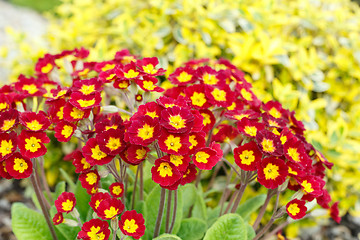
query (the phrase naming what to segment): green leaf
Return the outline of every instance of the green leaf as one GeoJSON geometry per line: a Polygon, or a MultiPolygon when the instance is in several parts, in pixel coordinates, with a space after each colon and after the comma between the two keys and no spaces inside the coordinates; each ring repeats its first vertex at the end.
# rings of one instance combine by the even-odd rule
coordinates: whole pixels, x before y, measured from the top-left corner
{"type": "Polygon", "coordinates": [[[245,219],[249,217],[251,213],[255,212],[256,210],[264,204],[266,198],[266,194],[261,194],[249,199],[245,202],[239,206],[236,212],[237,213],[245,219]]]}
{"type": "Polygon", "coordinates": [[[90,208],[89,204],[90,200],[90,196],[86,191],[81,185],[80,181],[78,181],[75,188],[75,194],[74,192],[76,199],[76,207],[80,215],[81,220],[86,221],[87,216],[90,208]]]}
{"type": "Polygon", "coordinates": [[[256,234],[252,226],[248,224],[247,225],[247,238],[248,240],[252,240],[256,235],[256,234]]]}
{"type": "Polygon", "coordinates": [[[181,226],[177,234],[181,239],[191,240],[195,240],[202,239],[207,229],[207,225],[205,221],[201,219],[195,218],[190,218],[186,219],[181,220],[181,226]]]}
{"type": "Polygon", "coordinates": [[[246,225],[243,220],[238,214],[234,214],[230,213],[222,216],[209,228],[205,235],[204,240],[232,240],[230,239],[239,240],[239,239],[246,240],[247,238],[247,229],[246,225]]]}
{"type": "Polygon", "coordinates": [[[196,188],[194,184],[186,184],[183,188],[183,216],[187,217],[189,213],[191,206],[193,206],[197,197],[196,188]]]}
{"type": "Polygon", "coordinates": [[[207,214],[206,205],[204,199],[201,194],[197,191],[197,194],[194,206],[192,212],[192,217],[196,217],[197,218],[206,220],[207,218],[207,214]]]}
{"type": "MultiPolygon", "coordinates": [[[[145,202],[145,209],[144,213],[146,228],[145,235],[145,239],[152,239],[157,218],[160,200],[161,188],[158,184],[149,194],[145,202]]],[[[182,192],[180,187],[177,191],[178,191],[178,195],[177,212],[173,229],[173,233],[177,233],[180,227],[182,216],[182,212],[181,210],[183,207],[182,192]]],[[[165,233],[165,221],[167,209],[167,201],[165,200],[164,212],[163,215],[162,224],[160,229],[160,233],[165,233]]],[[[171,214],[173,210],[173,202],[171,208],[171,214]]],[[[167,197],[167,190],[166,192],[166,199],[167,197]]],[[[174,194],[172,199],[174,200],[174,194]]]]}
{"type": "Polygon", "coordinates": [[[153,239],[154,240],[183,240],[177,236],[178,235],[168,234],[163,234],[153,239]]]}
{"type": "Polygon", "coordinates": [[[63,181],[61,181],[56,185],[54,195],[54,200],[56,200],[60,194],[66,191],[66,183],[63,181]]]}
{"type": "Polygon", "coordinates": [[[11,208],[12,228],[13,231],[18,240],[51,240],[52,238],[50,231],[47,226],[46,221],[43,215],[34,210],[30,209],[21,203],[14,203],[11,208]]]}

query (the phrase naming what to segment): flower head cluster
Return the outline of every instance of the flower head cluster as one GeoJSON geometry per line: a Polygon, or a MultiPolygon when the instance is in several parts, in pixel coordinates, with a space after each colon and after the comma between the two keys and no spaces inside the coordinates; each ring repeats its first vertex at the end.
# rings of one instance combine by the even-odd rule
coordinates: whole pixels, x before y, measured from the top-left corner
{"type": "MultiPolygon", "coordinates": [[[[295,113],[283,108],[277,101],[261,102],[253,92],[251,84],[245,80],[243,73],[228,61],[223,59],[218,61],[198,60],[189,61],[167,76],[171,86],[165,90],[157,84],[164,79],[165,70],[159,67],[158,58],[147,58],[139,59],[125,50],[117,52],[112,60],[97,62],[87,62],[88,51],[82,48],[54,55],[46,54],[35,66],[36,76],[29,78],[21,75],[17,82],[0,88],[0,168],[0,176],[7,178],[24,178],[32,175],[32,159],[42,157],[47,151],[45,144],[51,140],[46,133],[52,134],[60,142],[78,143],[76,149],[66,156],[66,160],[72,160],[81,185],[91,197],[89,204],[94,212],[94,218],[84,223],[78,235],[79,239],[108,239],[110,235],[108,220],[117,222],[122,234],[138,239],[145,234],[145,224],[143,216],[134,210],[124,211],[127,202],[126,175],[130,165],[142,170],[144,162],[151,165],[151,179],[163,188],[174,190],[195,180],[199,170],[211,170],[220,161],[232,156],[237,167],[245,176],[240,179],[250,181],[257,179],[258,183],[269,189],[287,189],[301,193],[301,199],[294,199],[285,206],[290,217],[297,219],[304,217],[307,210],[305,203],[316,199],[322,207],[331,209],[332,216],[338,220],[337,203],[330,208],[331,199],[324,186],[325,169],[333,165],[304,138],[305,129],[303,124],[295,118],[295,113]],[[101,179],[111,173],[117,182],[103,184],[101,179]],[[62,70],[68,71],[69,82],[60,83],[62,70]],[[152,98],[151,92],[156,92],[157,99],[152,98]],[[64,70],[62,60],[68,63],[64,70]]],[[[73,193],[66,192],[61,194],[55,202],[57,213],[53,219],[54,224],[66,223],[63,214],[74,211],[76,200],[73,193]]],[[[134,199],[137,193],[131,192],[134,199]]]]}

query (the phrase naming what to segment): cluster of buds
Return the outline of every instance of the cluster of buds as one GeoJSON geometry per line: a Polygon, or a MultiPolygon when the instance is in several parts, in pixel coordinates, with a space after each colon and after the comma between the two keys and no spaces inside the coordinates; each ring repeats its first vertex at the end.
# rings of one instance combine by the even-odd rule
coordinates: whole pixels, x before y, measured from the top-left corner
{"type": "MultiPolygon", "coordinates": [[[[60,142],[77,141],[77,148],[65,158],[72,161],[82,186],[91,196],[90,205],[97,217],[83,224],[78,238],[89,239],[101,235],[101,239],[107,239],[110,233],[108,224],[105,220],[113,220],[121,216],[118,227],[124,234],[139,238],[144,234],[145,227],[142,215],[132,211],[124,211],[124,184],[127,167],[141,164],[146,160],[151,165],[152,180],[165,189],[174,190],[201,177],[199,173],[203,170],[211,170],[216,164],[226,162],[240,174],[236,180],[242,187],[255,180],[266,188],[281,191],[289,190],[296,192],[295,197],[286,206],[286,211],[291,218],[298,219],[304,217],[307,210],[305,203],[315,199],[322,208],[332,209],[334,220],[339,221],[336,203],[330,208],[331,197],[324,187],[325,169],[333,167],[331,163],[304,138],[305,126],[295,117],[295,113],[283,108],[279,102],[271,101],[264,103],[256,97],[249,82],[245,81],[244,74],[227,60],[210,61],[206,59],[189,61],[167,76],[171,86],[165,89],[157,85],[167,70],[158,67],[159,63],[157,57],[139,59],[125,50],[117,52],[113,60],[98,62],[84,62],[89,53],[86,49],[76,49],[55,55],[47,54],[36,63],[36,77],[20,76],[17,82],[0,87],[0,175],[5,178],[26,178],[32,174],[34,159],[41,158],[47,151],[44,144],[50,141],[46,133],[51,134],[60,142]],[[102,189],[100,182],[103,173],[98,169],[102,166],[117,179],[108,189],[102,189]],[[225,159],[234,158],[234,164],[225,159]],[[156,92],[154,98],[149,92],[156,92]]],[[[53,219],[55,224],[64,222],[63,213],[72,212],[76,203],[75,197],[69,193],[63,193],[55,203],[58,212],[53,219]]]]}

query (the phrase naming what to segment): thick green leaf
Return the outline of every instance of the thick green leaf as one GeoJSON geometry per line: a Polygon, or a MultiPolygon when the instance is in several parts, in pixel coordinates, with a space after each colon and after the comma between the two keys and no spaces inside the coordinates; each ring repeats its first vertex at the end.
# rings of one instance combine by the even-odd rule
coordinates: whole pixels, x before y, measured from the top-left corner
{"type": "Polygon", "coordinates": [[[75,191],[76,203],[76,207],[80,215],[81,220],[86,221],[87,216],[90,208],[89,204],[90,200],[90,196],[86,191],[81,185],[80,181],[78,181],[76,185],[75,191]]]}
{"type": "Polygon", "coordinates": [[[12,225],[12,229],[14,233],[18,240],[51,240],[52,238],[50,231],[47,226],[46,221],[42,214],[38,213],[38,212],[28,208],[24,204],[20,203],[14,203],[11,209],[12,225]]]}
{"type": "Polygon", "coordinates": [[[249,217],[251,213],[255,212],[257,209],[263,205],[266,198],[266,194],[261,194],[249,199],[245,202],[239,206],[236,212],[237,213],[245,219],[249,217]]]}
{"type": "MultiPolygon", "coordinates": [[[[150,193],[147,198],[145,202],[145,213],[144,211],[146,228],[145,235],[145,239],[152,239],[153,234],[158,213],[160,200],[161,188],[158,184],[150,193]]],[[[177,233],[180,227],[182,216],[182,212],[181,210],[183,206],[182,194],[181,187],[178,190],[178,195],[177,212],[173,229],[173,233],[177,233]]],[[[165,200],[164,210],[161,228],[160,229],[160,233],[165,233],[165,218],[167,210],[167,201],[165,200]]],[[[171,206],[171,214],[173,210],[173,203],[171,206]]],[[[167,192],[166,195],[167,197],[167,192]]]]}
{"type": "Polygon", "coordinates": [[[202,239],[207,229],[207,225],[205,221],[201,219],[193,218],[189,218],[187,219],[183,219],[181,222],[181,226],[177,234],[181,239],[191,240],[195,240],[202,239]]]}
{"type": "Polygon", "coordinates": [[[192,215],[190,216],[197,218],[207,220],[207,214],[206,205],[204,199],[201,194],[197,191],[197,194],[194,206],[193,205],[192,215]]]}
{"type": "Polygon", "coordinates": [[[222,216],[209,228],[205,235],[204,240],[220,240],[218,239],[225,240],[246,240],[247,238],[247,227],[242,218],[238,214],[234,214],[230,213],[222,216]]]}
{"type": "Polygon", "coordinates": [[[153,239],[154,240],[183,240],[177,236],[178,235],[168,234],[163,234],[153,239]]]}
{"type": "Polygon", "coordinates": [[[252,240],[256,235],[256,234],[252,226],[248,224],[247,225],[247,238],[248,240],[252,240]]]}
{"type": "Polygon", "coordinates": [[[56,185],[54,195],[54,200],[56,200],[60,194],[66,191],[66,183],[63,181],[61,181],[56,185]]]}
{"type": "Polygon", "coordinates": [[[193,206],[197,197],[196,188],[194,184],[186,184],[183,188],[183,216],[186,217],[188,216],[191,206],[193,206]]]}

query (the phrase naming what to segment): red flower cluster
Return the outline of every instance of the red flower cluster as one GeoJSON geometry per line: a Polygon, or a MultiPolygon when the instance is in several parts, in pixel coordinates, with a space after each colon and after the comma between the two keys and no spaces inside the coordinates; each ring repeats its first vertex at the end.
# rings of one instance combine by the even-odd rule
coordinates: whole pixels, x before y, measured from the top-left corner
{"type": "MultiPolygon", "coordinates": [[[[226,155],[233,155],[237,166],[245,172],[253,172],[247,176],[256,176],[259,183],[269,189],[274,189],[287,184],[287,189],[304,192],[302,198],[290,201],[285,208],[289,216],[295,219],[302,218],[306,213],[305,202],[316,199],[322,207],[330,209],[333,218],[338,220],[337,203],[330,208],[331,199],[324,186],[325,169],[333,165],[304,138],[305,129],[303,124],[295,118],[294,112],[284,109],[280,103],[275,101],[262,103],[253,92],[251,84],[246,81],[243,73],[227,60],[209,61],[204,59],[189,61],[169,75],[168,79],[174,86],[165,90],[157,85],[165,70],[158,67],[159,62],[157,58],[138,59],[126,50],[117,52],[113,60],[98,62],[87,62],[88,51],[82,48],[54,55],[47,54],[35,65],[36,77],[19,76],[18,81],[0,88],[0,176],[7,178],[26,178],[32,173],[32,159],[43,156],[47,151],[45,144],[50,142],[46,132],[53,132],[56,139],[61,142],[78,141],[78,148],[65,158],[72,161],[82,186],[91,196],[90,206],[100,219],[92,219],[83,225],[78,235],[80,239],[109,239],[110,232],[107,220],[117,219],[121,215],[119,226],[122,233],[137,239],[144,235],[145,227],[142,215],[133,210],[123,212],[125,207],[122,201],[126,194],[122,178],[127,172],[122,170],[130,165],[138,165],[147,160],[153,164],[151,170],[152,180],[164,188],[172,190],[195,180],[198,169],[211,170],[226,155]],[[61,70],[59,60],[67,57],[72,58],[67,70],[72,82],[64,87],[57,79],[61,70]],[[100,179],[109,172],[114,174],[118,182],[111,184],[109,189],[98,189],[102,186],[100,179]],[[164,92],[162,96],[151,100],[148,92],[164,92]],[[109,105],[119,103],[120,97],[124,100],[125,110],[109,105]],[[37,110],[45,102],[44,109],[37,110]]],[[[63,213],[71,213],[76,203],[74,194],[64,193],[54,202],[58,211],[53,220],[55,225],[64,222],[63,213]]]]}

